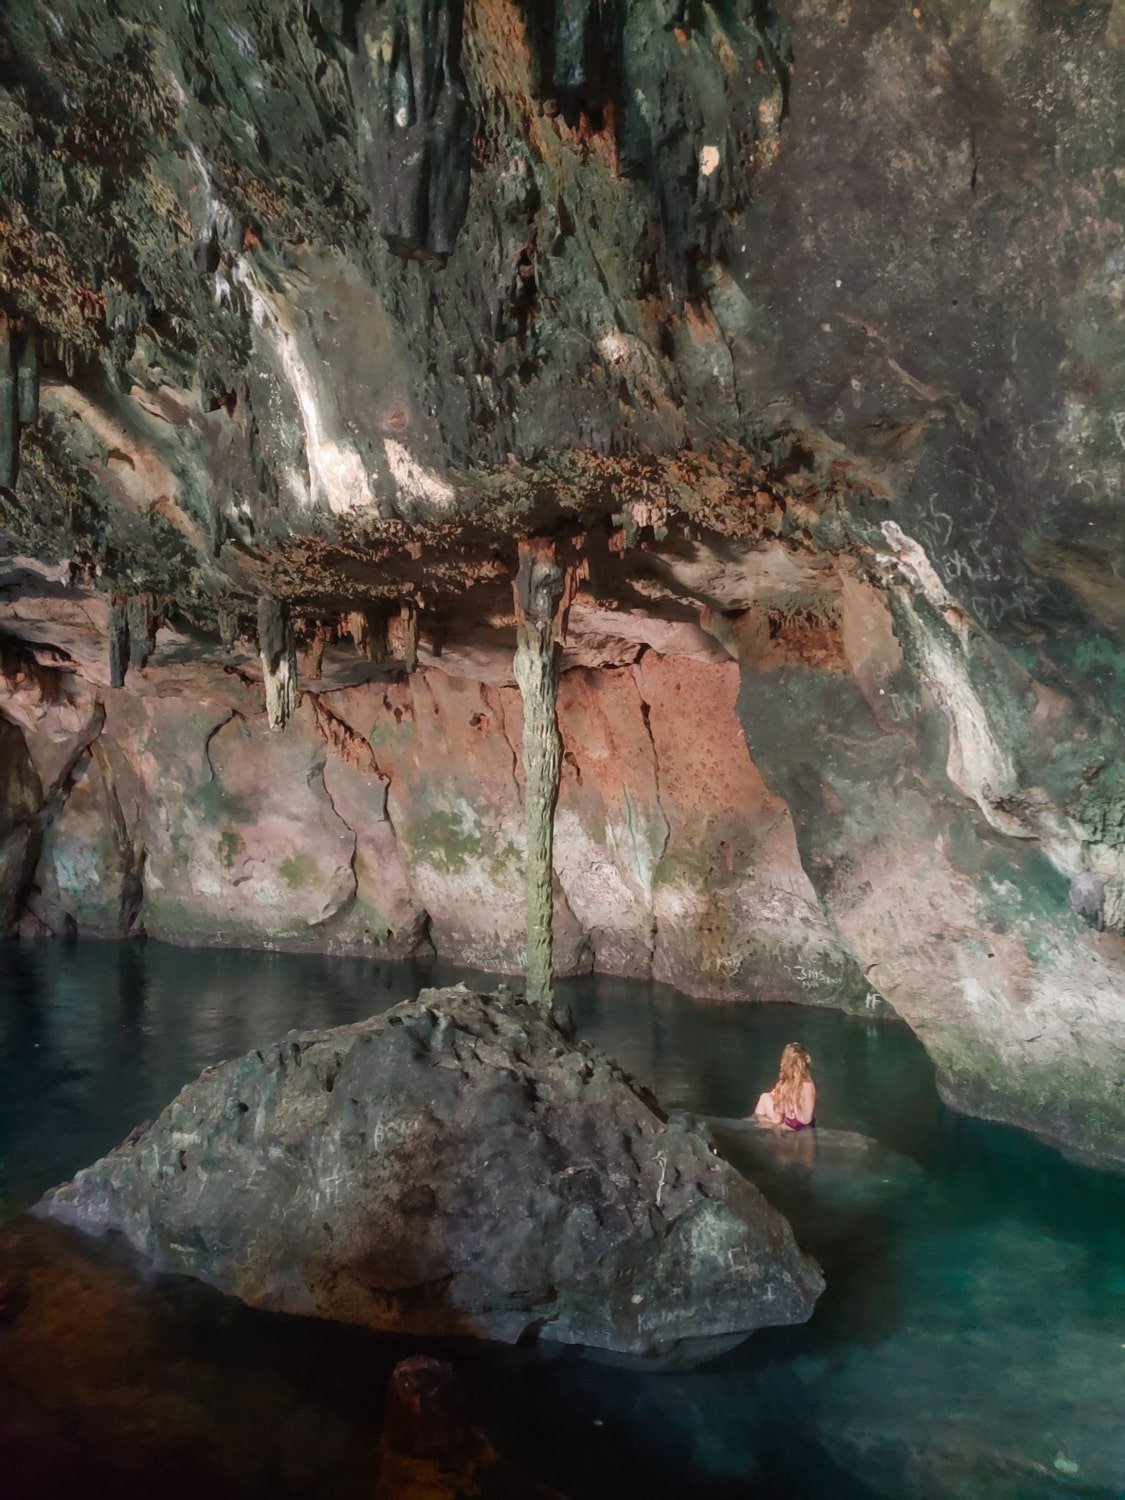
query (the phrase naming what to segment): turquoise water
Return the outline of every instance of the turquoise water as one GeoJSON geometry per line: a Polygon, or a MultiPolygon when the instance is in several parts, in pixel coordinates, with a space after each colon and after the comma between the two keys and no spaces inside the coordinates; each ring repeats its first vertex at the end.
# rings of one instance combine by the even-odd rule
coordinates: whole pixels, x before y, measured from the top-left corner
{"type": "MultiPolygon", "coordinates": [[[[501,1450],[541,1481],[577,1497],[1029,1497],[1125,1495],[1125,1179],[1075,1164],[1022,1133],[953,1115],[939,1103],[926,1055],[905,1027],[808,1008],[707,1006],[659,986],[601,979],[565,984],[581,1030],[655,1090],[667,1107],[715,1117],[719,1145],[769,1192],[825,1269],[829,1286],[808,1326],[764,1332],[702,1371],[644,1374],[569,1356],[545,1360],[521,1351],[455,1355],[478,1418],[501,1450]],[[781,1045],[797,1038],[811,1050],[819,1087],[819,1140],[784,1142],[720,1122],[742,1115],[770,1082],[781,1045]]],[[[447,966],[380,966],[366,961],[117,945],[58,945],[0,949],[0,1193],[18,1234],[20,1209],[155,1113],[203,1066],[298,1028],[342,1023],[381,1009],[427,984],[462,977],[447,966]]],[[[228,1476],[211,1494],[369,1496],[380,1392],[402,1345],[357,1331],[249,1312],[195,1285],[115,1267],[152,1336],[135,1357],[146,1402],[145,1442],[157,1445],[180,1422],[194,1433],[180,1478],[202,1454],[228,1476]]],[[[11,1436],[0,1400],[0,1465],[12,1500],[53,1492],[63,1478],[80,1493],[178,1493],[174,1477],[148,1469],[143,1445],[127,1460],[111,1449],[118,1416],[56,1409],[57,1449],[38,1455],[39,1416],[11,1436]]],[[[80,1253],[98,1265],[113,1252],[82,1242],[80,1253]]],[[[4,1321],[0,1315],[0,1397],[4,1391],[4,1321]]]]}

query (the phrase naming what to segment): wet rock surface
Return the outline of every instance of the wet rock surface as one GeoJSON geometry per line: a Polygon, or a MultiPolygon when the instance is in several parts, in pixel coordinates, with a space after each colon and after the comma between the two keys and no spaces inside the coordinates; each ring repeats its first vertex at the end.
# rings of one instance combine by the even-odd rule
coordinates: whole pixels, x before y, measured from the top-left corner
{"type": "Polygon", "coordinates": [[[574,1343],[629,1356],[705,1357],[719,1340],[737,1339],[764,1325],[805,1320],[823,1284],[816,1264],[800,1252],[784,1219],[688,1126],[668,1122],[614,1065],[586,1044],[569,1044],[537,1010],[509,997],[480,996],[461,988],[428,991],[377,1019],[323,1033],[293,1034],[279,1045],[206,1070],[150,1125],[44,1199],[38,1211],[96,1234],[116,1229],[157,1268],[191,1274],[256,1306],[415,1334],[574,1343]]]}
{"type": "MultiPolygon", "coordinates": [[[[4,716],[27,734],[44,800],[3,834],[0,915],[32,931],[155,931],[185,940],[466,950],[478,962],[518,965],[508,830],[518,822],[514,777],[475,827],[456,809],[467,777],[434,763],[364,773],[372,811],[358,820],[305,753],[273,753],[259,723],[221,730],[235,796],[204,792],[186,821],[151,790],[177,762],[158,735],[133,801],[130,733],[67,760],[99,694],[173,696],[308,731],[297,696],[336,697],[431,667],[501,693],[510,682],[511,583],[521,538],[548,532],[582,579],[565,668],[598,671],[623,700],[598,723],[570,694],[573,718],[636,756],[607,799],[576,748],[558,847],[560,965],[649,974],[728,998],[802,990],[820,1002],[892,1006],[927,1043],[950,1101],[1121,1158],[1125,899],[1121,478],[1125,401],[1120,339],[1125,28],[1118,3],[761,4],[483,0],[201,4],[11,0],[0,23],[0,485],[4,716]],[[661,721],[666,688],[631,690],[670,657],[669,679],[726,656],[741,676],[737,707],[752,765],[712,726],[731,695],[703,676],[695,710],[661,721]],[[399,825],[408,784],[422,796],[414,833],[458,815],[450,868],[414,851],[399,825]],[[701,817],[660,771],[675,737],[696,747],[701,817]],[[289,624],[263,669],[255,632],[263,599],[289,624]],[[253,754],[262,776],[301,776],[258,805],[245,768],[253,754]],[[206,854],[198,897],[176,859],[206,854]]],[[[422,757],[465,749],[459,725],[417,741],[422,757]]],[[[378,715],[320,703],[364,735],[378,715]]]]}
{"type": "Polygon", "coordinates": [[[446,1380],[423,1412],[432,1422],[403,1420],[399,1370],[437,1364],[398,1339],[372,1339],[359,1330],[272,1317],[251,1311],[192,1281],[141,1274],[119,1247],[79,1237],[50,1223],[23,1219],[0,1230],[0,1456],[10,1500],[45,1500],[74,1490],[93,1500],[158,1493],[179,1500],[204,1494],[253,1496],[405,1500],[427,1481],[433,1494],[479,1494],[483,1500],[530,1496],[560,1500],[558,1493],[507,1462],[505,1454],[467,1422],[463,1388],[445,1364],[446,1380]],[[451,1410],[445,1394],[450,1384],[463,1400],[451,1410]]]}
{"type": "Polygon", "coordinates": [[[917,1163],[879,1141],[859,1132],[819,1126],[813,1130],[797,1132],[747,1119],[708,1117],[707,1124],[721,1153],[767,1191],[780,1178],[796,1175],[817,1198],[827,1203],[838,1201],[844,1206],[901,1196],[921,1186],[925,1176],[917,1163]]]}

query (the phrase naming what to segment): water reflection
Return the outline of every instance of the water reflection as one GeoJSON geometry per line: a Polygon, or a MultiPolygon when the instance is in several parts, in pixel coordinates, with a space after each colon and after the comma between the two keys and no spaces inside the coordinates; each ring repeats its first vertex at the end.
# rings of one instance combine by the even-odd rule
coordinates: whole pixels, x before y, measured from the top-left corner
{"type": "MultiPolygon", "coordinates": [[[[512,1456],[574,1497],[748,1496],[1028,1497],[1125,1494],[1125,1181],[1075,1165],[1020,1133],[951,1115],[939,1102],[924,1052],[903,1027],[804,1008],[705,1005],[658,986],[595,978],[564,986],[583,1034],[599,1042],[670,1107],[713,1117],[722,1148],[782,1207],[825,1268],[829,1287],[806,1328],[769,1330],[701,1372],[653,1376],[562,1358],[484,1351],[462,1366],[480,1418],[512,1456]],[[799,1039],[814,1057],[821,1133],[771,1143],[736,1123],[774,1076],[782,1045],[799,1039]]],[[[5,1324],[4,1254],[0,1254],[0,1464],[13,1455],[12,1417],[38,1358],[71,1381],[53,1409],[55,1466],[34,1413],[23,1407],[24,1470],[7,1465],[5,1494],[48,1493],[34,1476],[87,1493],[236,1493],[253,1496],[368,1494],[380,1384],[401,1347],[367,1334],[251,1313],[188,1282],[143,1280],[108,1247],[24,1245],[6,1252],[16,1282],[20,1254],[38,1310],[39,1345],[18,1316],[5,1324]],[[177,1441],[195,1457],[157,1472],[177,1441]],[[37,1256],[54,1257],[48,1279],[33,1271],[37,1256]]],[[[357,960],[63,943],[4,949],[0,957],[0,1184],[11,1210],[97,1156],[158,1110],[206,1064],[266,1043],[291,1029],[336,1025],[373,1013],[454,972],[436,965],[384,966],[357,960]]]]}

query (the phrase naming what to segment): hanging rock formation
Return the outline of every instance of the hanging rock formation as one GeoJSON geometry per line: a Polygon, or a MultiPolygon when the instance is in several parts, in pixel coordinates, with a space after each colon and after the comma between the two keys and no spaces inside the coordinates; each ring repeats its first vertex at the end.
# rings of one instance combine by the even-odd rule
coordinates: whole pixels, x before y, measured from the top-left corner
{"type": "Polygon", "coordinates": [[[468,211],[473,118],[461,69],[462,0],[374,0],[363,7],[358,21],[355,59],[350,70],[357,115],[359,169],[377,226],[395,253],[444,259],[451,253],[468,211]]]}
{"type": "Polygon", "coordinates": [[[1125,366],[1121,361],[1123,53],[1122,5],[796,0],[736,7],[713,0],[329,0],[106,6],[10,0],[0,21],[0,516],[5,720],[18,728],[53,811],[39,818],[12,907],[24,930],[118,931],[122,916],[167,937],[402,952],[418,946],[511,969],[523,966],[521,782],[511,592],[521,540],[543,536],[584,573],[559,659],[560,785],[555,846],[555,967],[657,975],[702,993],[894,1008],[923,1038],[951,1102],[1125,1157],[1125,786],[1122,782],[1125,366]],[[250,646],[261,598],[289,622],[264,666],[250,646]],[[103,699],[102,758],[66,753],[103,699]],[[153,600],[153,646],[131,600],[153,600]]]}
{"type": "Polygon", "coordinates": [[[266,715],[270,728],[283,729],[298,705],[297,663],[291,627],[283,609],[275,599],[264,598],[259,601],[257,616],[259,647],[265,691],[266,715]]]}

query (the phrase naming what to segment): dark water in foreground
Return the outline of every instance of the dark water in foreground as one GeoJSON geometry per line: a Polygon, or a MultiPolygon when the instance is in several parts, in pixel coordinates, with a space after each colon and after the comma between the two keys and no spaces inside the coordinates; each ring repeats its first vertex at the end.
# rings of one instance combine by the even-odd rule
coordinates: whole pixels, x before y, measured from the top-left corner
{"type": "MultiPolygon", "coordinates": [[[[768,1083],[783,1042],[801,1039],[815,1059],[821,1125],[871,1138],[869,1143],[823,1133],[814,1157],[782,1155],[759,1136],[720,1135],[725,1150],[765,1187],[824,1266],[829,1285],[809,1326],[764,1332],[706,1369],[684,1374],[635,1373],[568,1356],[544,1361],[518,1351],[456,1357],[479,1419],[501,1450],[576,1500],[629,1497],[1125,1496],[1125,1179],[1075,1165],[1021,1133],[952,1115],[938,1102],[926,1056],[905,1027],[798,1007],[712,1007],[658,986],[602,980],[566,984],[583,1035],[603,1045],[674,1109],[739,1117],[768,1083]]],[[[168,1475],[145,1471],[146,1443],[215,1461],[211,1495],[371,1497],[380,1390],[403,1346],[362,1332],[249,1312],[191,1283],[142,1279],[104,1247],[67,1241],[68,1269],[34,1283],[51,1316],[50,1359],[80,1367],[94,1335],[112,1344],[115,1325],[95,1289],[73,1313],[64,1303],[83,1257],[107,1270],[146,1336],[114,1353],[129,1388],[98,1390],[70,1382],[51,1413],[51,1453],[39,1461],[44,1419],[4,1393],[49,1376],[3,1366],[6,1357],[32,1365],[43,1352],[7,1333],[0,1285],[0,1491],[9,1500],[50,1493],[62,1475],[71,1494],[103,1493],[82,1466],[119,1432],[139,1434],[132,1468],[120,1457],[119,1495],[170,1493],[168,1475]]],[[[0,1198],[9,1216],[115,1143],[136,1123],[153,1115],[205,1064],[256,1047],[288,1030],[349,1022],[457,974],[449,968],[382,966],[362,961],[92,944],[0,949],[0,1198]]]]}

